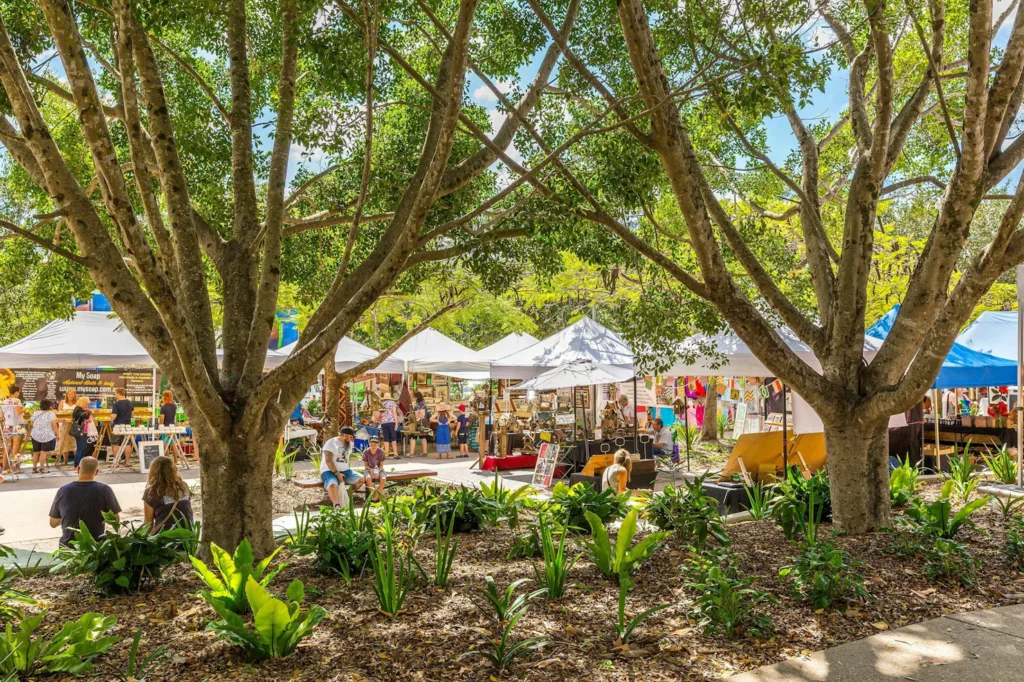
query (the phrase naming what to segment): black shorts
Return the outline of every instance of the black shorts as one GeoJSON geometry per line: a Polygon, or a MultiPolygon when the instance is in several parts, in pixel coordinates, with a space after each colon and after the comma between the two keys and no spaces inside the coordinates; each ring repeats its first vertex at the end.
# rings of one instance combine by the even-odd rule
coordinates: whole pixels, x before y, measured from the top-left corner
{"type": "Polygon", "coordinates": [[[57,443],[56,439],[52,439],[49,441],[41,442],[31,438],[32,448],[32,452],[50,452],[55,451],[57,447],[57,443]]]}
{"type": "Polygon", "coordinates": [[[457,445],[466,445],[468,441],[468,434],[464,433],[457,435],[457,445]]]}
{"type": "Polygon", "coordinates": [[[382,423],[380,429],[382,441],[388,443],[395,443],[398,441],[396,423],[392,422],[382,423]]]}

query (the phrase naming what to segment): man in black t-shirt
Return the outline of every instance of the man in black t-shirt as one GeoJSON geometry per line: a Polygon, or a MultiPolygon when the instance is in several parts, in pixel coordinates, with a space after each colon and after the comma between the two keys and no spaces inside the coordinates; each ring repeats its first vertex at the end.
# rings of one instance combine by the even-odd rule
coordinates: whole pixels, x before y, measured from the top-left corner
{"type": "Polygon", "coordinates": [[[94,538],[102,538],[105,528],[103,512],[113,512],[118,519],[121,509],[114,493],[108,485],[94,480],[98,471],[99,463],[95,457],[84,457],[80,462],[78,480],[62,486],[56,494],[49,514],[51,528],[62,527],[63,531],[60,541],[61,546],[68,546],[78,531],[80,521],[84,522],[94,538]]]}
{"type": "MultiPolygon", "coordinates": [[[[125,426],[131,426],[133,410],[134,408],[132,402],[126,399],[126,392],[124,388],[115,388],[115,395],[116,399],[111,408],[113,417],[112,422],[112,427],[125,426]]],[[[124,463],[130,463],[130,457],[134,449],[134,437],[126,435],[112,435],[111,445],[120,446],[126,438],[128,441],[124,448],[124,463]]]]}

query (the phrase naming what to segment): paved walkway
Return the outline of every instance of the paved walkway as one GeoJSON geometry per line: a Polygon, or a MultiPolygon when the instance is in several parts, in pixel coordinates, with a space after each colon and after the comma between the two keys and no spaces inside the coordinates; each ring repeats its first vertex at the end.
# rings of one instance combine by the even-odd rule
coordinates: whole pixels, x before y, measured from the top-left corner
{"type": "Polygon", "coordinates": [[[1024,604],[943,617],[886,632],[797,659],[793,659],[728,678],[729,682],[793,682],[797,681],[870,682],[877,680],[911,680],[919,682],[959,682],[1024,680],[1024,604]]]}

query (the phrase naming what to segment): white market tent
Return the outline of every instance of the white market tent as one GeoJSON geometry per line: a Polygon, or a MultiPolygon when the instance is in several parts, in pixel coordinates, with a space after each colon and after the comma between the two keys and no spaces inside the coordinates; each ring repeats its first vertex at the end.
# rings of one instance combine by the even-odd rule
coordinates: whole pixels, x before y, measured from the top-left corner
{"type": "Polygon", "coordinates": [[[428,328],[411,338],[392,354],[392,358],[402,363],[403,371],[407,373],[432,373],[472,380],[486,380],[489,376],[489,361],[476,352],[433,329],[428,328]]]}
{"type": "Polygon", "coordinates": [[[546,370],[577,361],[584,360],[628,370],[631,376],[635,370],[632,350],[618,334],[590,319],[585,317],[566,328],[526,348],[491,362],[491,378],[528,380],[546,370]]]}
{"type": "MultiPolygon", "coordinates": [[[[132,335],[117,316],[109,312],[77,311],[70,320],[55,320],[25,337],[0,348],[0,367],[32,369],[87,369],[103,367],[128,368],[159,368],[145,349],[132,335]]],[[[268,353],[266,366],[271,367],[281,363],[279,354],[271,349],[268,353]]]]}
{"type": "Polygon", "coordinates": [[[517,390],[551,391],[562,388],[620,383],[634,378],[632,370],[599,363],[589,360],[577,360],[546,371],[535,377],[512,387],[517,390]]]}
{"type": "MultiPolygon", "coordinates": [[[[729,330],[711,336],[699,334],[685,340],[681,345],[681,358],[663,374],[670,376],[706,376],[761,377],[774,376],[735,333],[729,330]]],[[[818,416],[807,402],[794,391],[791,408],[793,417],[793,434],[823,432],[823,424],[818,416]]],[[[789,328],[781,328],[776,330],[780,337],[800,359],[820,373],[822,367],[810,347],[803,342],[789,328]]],[[[874,358],[882,344],[882,340],[867,336],[864,340],[864,358],[869,362],[874,358]]],[[[890,417],[889,427],[906,426],[903,413],[890,417]]]]}
{"type": "Polygon", "coordinates": [[[1004,312],[998,311],[987,311],[982,313],[968,328],[957,337],[956,342],[974,350],[1000,358],[1017,361],[1018,317],[1017,311],[1004,312]]]}
{"type": "Polygon", "coordinates": [[[517,333],[510,334],[498,341],[478,351],[478,354],[489,361],[497,360],[529,347],[537,343],[538,339],[527,333],[517,333]]]}
{"type": "MultiPolygon", "coordinates": [[[[378,352],[367,346],[347,337],[343,337],[338,345],[338,349],[335,355],[335,367],[338,372],[343,372],[351,369],[357,365],[377,357],[378,352]]],[[[390,356],[368,372],[381,374],[400,373],[404,372],[404,363],[390,356]]],[[[279,348],[276,353],[279,357],[274,359],[268,355],[267,367],[274,367],[279,365],[297,348],[297,342],[279,348]]]]}

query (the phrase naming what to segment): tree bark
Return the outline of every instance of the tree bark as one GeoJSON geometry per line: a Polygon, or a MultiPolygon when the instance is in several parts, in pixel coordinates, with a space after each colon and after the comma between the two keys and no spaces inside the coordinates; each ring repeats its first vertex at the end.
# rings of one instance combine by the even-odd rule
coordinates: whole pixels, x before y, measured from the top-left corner
{"type": "Polygon", "coordinates": [[[888,430],[886,421],[868,424],[861,423],[853,413],[848,421],[839,426],[825,425],[824,429],[835,529],[852,534],[861,534],[874,532],[888,525],[890,509],[888,455],[888,430]]]}
{"type": "Polygon", "coordinates": [[[232,552],[242,539],[248,538],[257,557],[267,556],[274,549],[272,496],[274,455],[283,424],[276,428],[265,427],[254,433],[236,433],[227,438],[223,438],[212,432],[193,427],[198,446],[201,450],[202,537],[203,547],[206,552],[211,542],[232,552]]]}
{"type": "Polygon", "coordinates": [[[718,442],[719,436],[725,434],[718,434],[717,423],[718,402],[717,397],[717,377],[708,377],[707,393],[704,402],[704,410],[702,440],[706,442],[718,442]]]}
{"type": "Polygon", "coordinates": [[[324,366],[325,376],[323,398],[323,426],[322,441],[326,442],[329,438],[337,437],[340,427],[340,396],[341,384],[340,375],[335,368],[335,358],[337,351],[337,345],[325,361],[324,366]]]}

